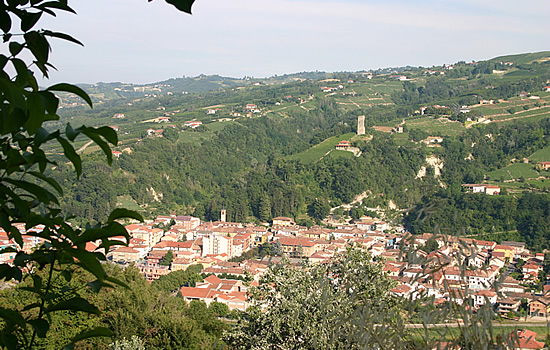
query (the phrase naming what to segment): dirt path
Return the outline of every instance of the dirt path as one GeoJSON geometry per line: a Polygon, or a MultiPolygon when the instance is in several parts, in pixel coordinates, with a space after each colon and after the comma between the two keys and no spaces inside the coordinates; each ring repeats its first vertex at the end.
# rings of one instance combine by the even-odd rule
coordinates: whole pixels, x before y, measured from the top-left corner
{"type": "Polygon", "coordinates": [[[77,153],[82,153],[87,147],[93,143],[93,140],[91,140],[85,144],[80,148],[77,151],[77,153]]]}

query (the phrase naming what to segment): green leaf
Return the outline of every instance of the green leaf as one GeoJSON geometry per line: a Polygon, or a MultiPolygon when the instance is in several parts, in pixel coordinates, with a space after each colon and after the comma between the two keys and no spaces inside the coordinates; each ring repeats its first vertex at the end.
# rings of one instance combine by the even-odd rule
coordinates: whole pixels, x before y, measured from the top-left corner
{"type": "Polygon", "coordinates": [[[10,31],[12,23],[10,16],[8,12],[4,10],[0,11],[0,28],[4,33],[8,33],[10,31]]]}
{"type": "Polygon", "coordinates": [[[94,337],[111,337],[113,336],[113,332],[109,329],[104,327],[97,327],[91,330],[82,332],[73,338],[72,341],[73,343],[82,340],[94,337]]]}
{"type": "Polygon", "coordinates": [[[76,152],[74,148],[67,140],[60,136],[60,137],[57,138],[58,142],[62,145],[64,151],[64,155],[69,159],[75,168],[76,173],[79,178],[82,172],[82,161],[80,157],[76,152]]]}
{"type": "Polygon", "coordinates": [[[26,323],[23,317],[19,312],[1,307],[0,308],[0,318],[4,320],[6,323],[10,323],[15,324],[23,328],[25,327],[25,323],[26,323]]]}
{"type": "Polygon", "coordinates": [[[17,188],[21,189],[29,193],[32,198],[35,198],[42,203],[47,204],[52,203],[59,204],[56,195],[55,197],[52,193],[37,185],[26,181],[10,179],[11,178],[5,178],[3,181],[11,184],[17,188]]]}
{"type": "Polygon", "coordinates": [[[55,179],[46,176],[42,173],[38,172],[29,172],[27,173],[47,183],[55,189],[61,196],[63,195],[63,191],[61,187],[55,179]]]}
{"type": "Polygon", "coordinates": [[[67,124],[65,133],[67,137],[70,141],[74,141],[76,137],[80,134],[81,130],[80,128],[74,129],[72,127],[69,122],[67,124]]]}
{"type": "Polygon", "coordinates": [[[60,1],[53,1],[49,2],[45,2],[35,7],[42,10],[45,10],[51,8],[58,9],[76,14],[76,13],[72,8],[68,6],[66,1],[58,2],[60,1]]]}
{"type": "Polygon", "coordinates": [[[3,343],[6,347],[9,350],[17,350],[18,348],[18,342],[17,337],[13,334],[5,334],[3,331],[2,334],[1,338],[3,343]]]}
{"type": "Polygon", "coordinates": [[[18,267],[7,265],[9,264],[0,264],[0,280],[10,281],[13,279],[20,281],[21,278],[19,277],[21,273],[21,272],[18,267]]]}
{"type": "Polygon", "coordinates": [[[16,42],[10,42],[9,45],[9,50],[12,55],[13,56],[17,56],[21,51],[24,47],[24,45],[20,43],[16,42]]]}
{"type": "Polygon", "coordinates": [[[108,220],[109,222],[122,218],[131,218],[139,221],[142,222],[144,221],[143,217],[138,213],[134,211],[122,208],[117,208],[113,210],[109,216],[108,220]]]}
{"type": "Polygon", "coordinates": [[[8,58],[4,55],[0,54],[0,69],[2,69],[3,70],[8,61],[8,58]]]}
{"type": "Polygon", "coordinates": [[[42,12],[37,12],[19,11],[21,12],[16,12],[16,15],[21,18],[21,23],[20,27],[23,32],[27,32],[35,26],[35,25],[39,20],[41,18],[42,12]]]}
{"type": "Polygon", "coordinates": [[[106,275],[105,271],[104,271],[103,267],[99,261],[96,254],[87,251],[83,249],[73,249],[68,251],[69,254],[78,260],[77,265],[81,266],[86,270],[91,273],[97,278],[102,281],[103,281],[106,275]]]}
{"type": "Polygon", "coordinates": [[[107,143],[101,139],[101,138],[97,132],[97,129],[93,128],[86,128],[81,131],[92,140],[102,149],[104,153],[107,157],[108,164],[111,165],[112,163],[112,154],[111,149],[107,143]]]}
{"type": "Polygon", "coordinates": [[[88,313],[93,314],[99,314],[100,312],[98,308],[85,299],[80,297],[75,297],[70,299],[64,300],[57,303],[46,308],[46,313],[50,313],[54,311],[66,310],[73,311],[79,311],[88,313]]]}
{"type": "Polygon", "coordinates": [[[89,106],[93,108],[93,104],[91,99],[89,95],[83,90],[77,86],[70,84],[64,83],[60,83],[51,86],[46,89],[46,91],[60,91],[72,93],[80,97],[87,102],[89,106]]]}
{"type": "Polygon", "coordinates": [[[45,112],[45,108],[43,104],[41,96],[37,93],[30,93],[27,98],[28,114],[28,118],[25,124],[25,127],[30,135],[34,135],[34,134],[42,125],[44,120],[45,112]]]}
{"type": "Polygon", "coordinates": [[[112,128],[107,126],[103,126],[95,129],[96,133],[104,137],[111,144],[116,146],[118,143],[118,135],[116,131],[112,128]]]}
{"type": "Polygon", "coordinates": [[[33,328],[36,332],[37,336],[41,338],[45,338],[50,326],[48,322],[46,320],[42,319],[37,319],[35,320],[31,320],[27,322],[33,327],[33,328]]]}
{"type": "Polygon", "coordinates": [[[92,289],[95,293],[98,293],[101,289],[103,285],[103,283],[101,281],[97,280],[90,282],[87,283],[92,289]]]}
{"type": "Polygon", "coordinates": [[[74,240],[74,244],[82,244],[88,242],[93,242],[100,239],[105,239],[113,237],[122,235],[128,238],[130,237],[127,232],[123,226],[117,223],[113,223],[103,228],[92,228],[85,231],[74,240]]]}
{"type": "Polygon", "coordinates": [[[24,34],[24,38],[31,52],[36,59],[37,62],[35,62],[42,73],[47,73],[47,69],[45,65],[48,61],[49,54],[50,50],[50,46],[46,38],[41,34],[35,31],[24,34]]]}
{"type": "Polygon", "coordinates": [[[44,35],[52,37],[58,38],[75,43],[81,46],[84,46],[83,43],[71,36],[67,34],[58,32],[53,32],[48,30],[44,30],[43,33],[44,35]]]}
{"type": "Polygon", "coordinates": [[[191,14],[191,8],[194,2],[194,0],[164,0],[168,3],[171,4],[177,8],[178,10],[191,14]]]}
{"type": "Polygon", "coordinates": [[[39,93],[43,101],[42,101],[44,106],[46,110],[49,114],[56,114],[57,112],[58,107],[59,103],[59,99],[52,93],[48,91],[41,91],[37,92],[39,93]]]}
{"type": "Polygon", "coordinates": [[[17,72],[15,81],[18,85],[23,87],[27,85],[27,83],[32,75],[32,74],[28,69],[24,61],[15,58],[11,60],[12,64],[16,70],[16,72],[17,72]]]}
{"type": "Polygon", "coordinates": [[[113,283],[122,287],[126,289],[130,289],[130,287],[125,283],[113,277],[108,276],[104,279],[107,281],[113,283]]]}

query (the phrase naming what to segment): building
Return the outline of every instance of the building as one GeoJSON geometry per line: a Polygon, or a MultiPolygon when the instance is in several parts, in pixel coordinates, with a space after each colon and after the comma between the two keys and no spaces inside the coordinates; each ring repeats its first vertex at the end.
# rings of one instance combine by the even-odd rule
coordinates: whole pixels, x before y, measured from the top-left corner
{"type": "Polygon", "coordinates": [[[543,297],[539,297],[529,303],[529,315],[532,316],[544,317],[548,317],[550,313],[550,298],[543,297]]]}
{"type": "Polygon", "coordinates": [[[293,219],[288,217],[274,217],[272,221],[272,226],[277,226],[275,225],[282,226],[291,226],[295,225],[295,223],[293,219]]]}
{"type": "Polygon", "coordinates": [[[336,145],[336,149],[339,150],[346,150],[351,146],[351,142],[346,140],[342,140],[336,145]]]}
{"type": "Polygon", "coordinates": [[[478,193],[483,193],[489,195],[493,195],[500,194],[501,190],[499,186],[496,186],[484,184],[463,184],[462,187],[465,188],[467,192],[478,193]]]}
{"type": "Polygon", "coordinates": [[[359,116],[358,117],[357,134],[358,135],[363,135],[366,133],[365,126],[365,116],[363,115],[359,116]]]}

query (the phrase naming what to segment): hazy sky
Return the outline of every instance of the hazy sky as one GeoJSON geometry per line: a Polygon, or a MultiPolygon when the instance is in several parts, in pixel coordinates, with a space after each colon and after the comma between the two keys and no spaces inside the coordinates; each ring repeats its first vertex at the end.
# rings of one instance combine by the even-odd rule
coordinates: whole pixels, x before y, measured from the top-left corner
{"type": "Polygon", "coordinates": [[[70,4],[78,13],[46,18],[40,22],[46,28],[71,34],[83,42],[85,48],[54,39],[51,61],[60,70],[51,74],[51,82],[65,81],[75,83],[111,82],[115,81],[139,83],[155,82],[173,77],[194,76],[202,73],[238,77],[248,76],[261,77],[304,71],[353,71],[405,65],[428,66],[465,60],[480,60],[508,54],[550,50],[549,0],[332,0],[196,0],[192,16],[180,12],[162,0],[72,0],[70,4]]]}

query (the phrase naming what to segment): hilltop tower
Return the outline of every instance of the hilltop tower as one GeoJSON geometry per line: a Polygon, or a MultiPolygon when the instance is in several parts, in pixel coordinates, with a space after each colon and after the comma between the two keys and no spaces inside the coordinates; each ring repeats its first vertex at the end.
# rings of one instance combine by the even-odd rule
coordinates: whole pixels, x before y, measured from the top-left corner
{"type": "Polygon", "coordinates": [[[365,133],[365,117],[363,114],[362,116],[358,116],[357,133],[357,135],[364,135],[365,133]]]}
{"type": "Polygon", "coordinates": [[[221,216],[220,221],[222,222],[226,222],[226,209],[222,209],[221,212],[221,216]]]}

